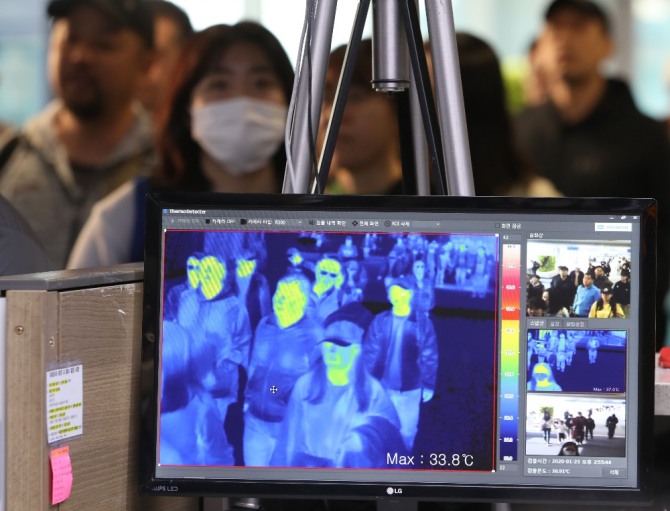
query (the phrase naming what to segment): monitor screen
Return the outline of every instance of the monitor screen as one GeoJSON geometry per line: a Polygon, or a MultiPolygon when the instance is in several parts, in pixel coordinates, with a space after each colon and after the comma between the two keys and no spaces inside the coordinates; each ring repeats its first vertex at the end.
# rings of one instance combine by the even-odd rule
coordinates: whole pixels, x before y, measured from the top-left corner
{"type": "Polygon", "coordinates": [[[600,502],[644,502],[650,499],[654,356],[655,204],[653,200],[307,196],[294,195],[154,194],[147,198],[143,341],[143,490],[152,494],[355,499],[526,501],[553,499],[600,502]]]}

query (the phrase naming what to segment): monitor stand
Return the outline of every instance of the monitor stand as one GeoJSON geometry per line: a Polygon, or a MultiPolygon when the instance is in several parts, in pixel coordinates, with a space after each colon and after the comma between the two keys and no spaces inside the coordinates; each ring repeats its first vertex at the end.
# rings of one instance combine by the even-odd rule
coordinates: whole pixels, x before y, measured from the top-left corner
{"type": "Polygon", "coordinates": [[[418,511],[419,502],[416,500],[399,497],[382,497],[377,499],[377,511],[418,511]]]}
{"type": "MultiPolygon", "coordinates": [[[[416,500],[404,498],[385,497],[377,499],[377,511],[418,511],[419,502],[416,500]]],[[[511,511],[511,505],[506,503],[495,503],[491,505],[491,511],[511,511]]]]}
{"type": "MultiPolygon", "coordinates": [[[[380,498],[377,502],[377,511],[418,511],[418,501],[410,499],[396,499],[390,498],[380,498]]],[[[204,498],[202,511],[231,511],[231,509],[238,511],[243,508],[237,506],[231,508],[229,499],[223,498],[204,498]]],[[[511,505],[506,503],[495,503],[491,505],[491,511],[511,511],[511,505]]]]}

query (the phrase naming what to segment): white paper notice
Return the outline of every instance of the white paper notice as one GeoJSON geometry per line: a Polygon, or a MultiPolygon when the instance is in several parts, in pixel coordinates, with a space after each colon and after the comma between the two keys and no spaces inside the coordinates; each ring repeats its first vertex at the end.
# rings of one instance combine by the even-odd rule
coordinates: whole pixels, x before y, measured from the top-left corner
{"type": "Polygon", "coordinates": [[[48,445],[83,434],[83,365],[73,366],[49,370],[46,374],[47,434],[48,445]]]}

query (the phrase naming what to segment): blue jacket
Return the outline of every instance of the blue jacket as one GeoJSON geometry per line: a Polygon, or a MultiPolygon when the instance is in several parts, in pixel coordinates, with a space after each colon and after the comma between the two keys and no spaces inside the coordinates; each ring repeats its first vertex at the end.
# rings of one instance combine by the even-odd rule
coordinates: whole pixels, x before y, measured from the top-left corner
{"type": "Polygon", "coordinates": [[[573,304],[574,313],[578,316],[586,317],[589,313],[592,304],[600,298],[600,291],[594,284],[587,288],[582,285],[580,285],[577,289],[573,304]]]}

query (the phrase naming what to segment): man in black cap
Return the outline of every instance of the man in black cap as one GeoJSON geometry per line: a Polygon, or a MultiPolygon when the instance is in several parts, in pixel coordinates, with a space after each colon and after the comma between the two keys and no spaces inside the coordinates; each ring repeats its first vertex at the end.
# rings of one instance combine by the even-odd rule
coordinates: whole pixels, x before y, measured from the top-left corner
{"type": "Polygon", "coordinates": [[[620,273],[620,280],[615,283],[612,289],[613,291],[613,296],[616,302],[622,306],[627,317],[629,317],[630,309],[630,270],[623,268],[620,273]]]}
{"type": "Polygon", "coordinates": [[[661,124],[639,112],[628,87],[623,81],[605,78],[601,69],[604,61],[612,55],[614,46],[610,23],[601,3],[584,0],[554,0],[545,12],[545,24],[540,40],[549,57],[548,70],[551,80],[548,103],[525,110],[519,119],[519,139],[538,171],[553,182],[565,196],[606,197],[656,197],[659,201],[659,255],[658,318],[663,314],[661,305],[669,279],[668,269],[670,234],[668,194],[670,189],[670,149],[666,134],[661,124]]]}
{"type": "Polygon", "coordinates": [[[46,9],[53,20],[48,63],[49,77],[56,99],[25,125],[18,144],[2,170],[0,181],[0,191],[25,218],[58,268],[64,267],[73,244],[94,203],[125,181],[153,166],[153,146],[150,120],[135,101],[139,84],[144,78],[152,60],[153,22],[142,0],[52,0],[46,9]]]}
{"type": "Polygon", "coordinates": [[[569,270],[567,266],[562,265],[558,267],[559,273],[552,278],[550,290],[550,310],[548,311],[550,315],[556,315],[557,312],[565,308],[567,311],[572,306],[577,287],[575,286],[574,282],[570,279],[568,274],[569,270]]]}

